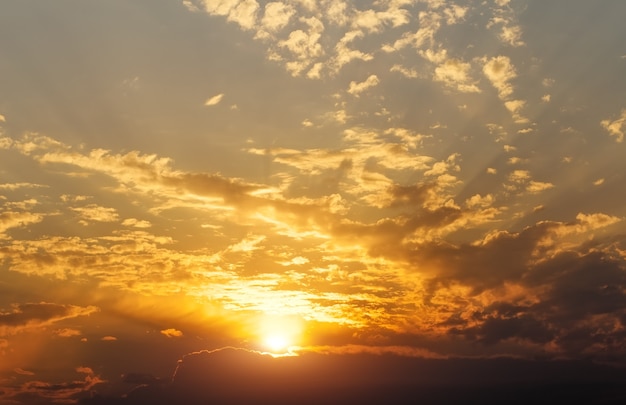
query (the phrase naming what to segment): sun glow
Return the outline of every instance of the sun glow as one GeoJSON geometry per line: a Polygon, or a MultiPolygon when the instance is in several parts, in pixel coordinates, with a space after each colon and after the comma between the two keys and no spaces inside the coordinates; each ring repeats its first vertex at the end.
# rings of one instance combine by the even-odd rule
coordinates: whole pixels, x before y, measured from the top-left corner
{"type": "Polygon", "coordinates": [[[269,335],[264,338],[264,344],[266,348],[273,352],[281,352],[286,350],[290,344],[289,343],[288,339],[284,336],[279,335],[275,334],[276,335],[269,335]]]}
{"type": "Polygon", "coordinates": [[[264,315],[260,322],[257,330],[258,341],[263,349],[276,354],[289,352],[291,348],[295,345],[301,344],[302,324],[301,320],[291,317],[264,315]]]}

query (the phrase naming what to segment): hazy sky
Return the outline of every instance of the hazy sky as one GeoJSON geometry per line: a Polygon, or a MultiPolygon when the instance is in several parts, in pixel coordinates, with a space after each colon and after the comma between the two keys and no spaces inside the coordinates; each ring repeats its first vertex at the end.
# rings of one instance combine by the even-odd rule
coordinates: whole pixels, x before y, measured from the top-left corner
{"type": "Polygon", "coordinates": [[[117,393],[120,375],[133,372],[168,379],[185,354],[228,347],[299,354],[397,354],[410,358],[444,359],[508,357],[554,359],[584,359],[626,365],[626,2],[619,0],[487,0],[483,1],[403,0],[352,1],[340,0],[108,0],[0,1],[0,403],[71,402],[93,391],[117,393]]]}

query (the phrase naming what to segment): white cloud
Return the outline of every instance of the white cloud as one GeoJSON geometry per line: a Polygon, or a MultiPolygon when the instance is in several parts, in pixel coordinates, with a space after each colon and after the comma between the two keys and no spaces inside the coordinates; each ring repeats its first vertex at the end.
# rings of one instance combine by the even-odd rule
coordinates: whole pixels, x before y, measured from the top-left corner
{"type": "Polygon", "coordinates": [[[271,2],[267,4],[266,3],[264,15],[261,20],[263,27],[270,32],[274,32],[284,28],[295,13],[295,9],[290,5],[279,2],[271,2]]]}
{"type": "Polygon", "coordinates": [[[238,23],[242,28],[247,29],[251,29],[255,27],[256,21],[256,16],[259,8],[259,4],[254,0],[243,0],[235,7],[231,11],[228,16],[228,20],[238,23]]]}
{"type": "Polygon", "coordinates": [[[225,94],[221,93],[207,99],[205,103],[203,104],[206,106],[212,106],[216,105],[220,103],[224,95],[225,94]]]}
{"type": "Polygon", "coordinates": [[[366,90],[377,85],[378,85],[379,81],[378,77],[373,74],[368,77],[365,81],[357,83],[358,82],[352,81],[347,92],[353,95],[357,96],[366,90]]]}
{"type": "Polygon", "coordinates": [[[483,72],[487,78],[491,81],[492,85],[498,90],[499,96],[503,100],[508,98],[512,94],[513,90],[510,80],[514,79],[517,76],[513,65],[508,57],[504,56],[497,56],[488,60],[483,67],[483,72]]]}
{"type": "Polygon", "coordinates": [[[605,130],[609,132],[610,135],[616,137],[616,142],[621,143],[624,139],[624,128],[626,125],[626,109],[621,111],[621,116],[617,119],[613,121],[609,119],[601,121],[600,124],[605,130]]]}
{"type": "Polygon", "coordinates": [[[324,54],[323,48],[319,42],[321,34],[324,30],[324,25],[319,19],[313,17],[309,18],[301,18],[300,21],[308,24],[308,32],[300,29],[291,32],[286,40],[279,41],[277,45],[281,48],[286,48],[296,60],[286,63],[287,68],[294,76],[298,76],[301,72],[313,63],[314,60],[324,54]]]}
{"type": "Polygon", "coordinates": [[[398,72],[408,78],[417,78],[418,76],[418,72],[414,69],[407,68],[397,64],[393,66],[390,69],[391,72],[398,72]]]}
{"type": "Polygon", "coordinates": [[[473,92],[477,93],[481,91],[470,78],[469,73],[471,67],[469,63],[466,63],[456,59],[449,59],[435,69],[434,78],[437,81],[443,82],[446,86],[454,88],[462,92],[473,92]]]}
{"type": "Polygon", "coordinates": [[[444,14],[446,17],[446,22],[449,26],[457,23],[463,20],[468,10],[468,7],[462,7],[458,5],[453,5],[444,10],[444,14]]]}
{"type": "Polygon", "coordinates": [[[507,109],[512,113],[516,114],[525,106],[526,102],[522,100],[509,100],[511,101],[506,101],[504,104],[507,109]]]}
{"type": "Polygon", "coordinates": [[[358,30],[357,30],[347,32],[337,44],[335,48],[336,54],[333,61],[336,72],[343,66],[353,60],[357,59],[366,61],[374,59],[372,55],[361,51],[352,49],[347,45],[357,38],[363,37],[363,32],[358,30]]]}
{"type": "Polygon", "coordinates": [[[181,337],[183,336],[183,332],[179,330],[173,328],[169,328],[167,329],[161,330],[160,333],[169,338],[181,337]]]}
{"type": "Polygon", "coordinates": [[[115,209],[113,208],[99,206],[95,204],[91,204],[83,207],[70,208],[74,211],[80,215],[84,222],[88,221],[107,222],[113,222],[118,220],[118,215],[115,209]]]}
{"type": "Polygon", "coordinates": [[[139,220],[135,218],[126,218],[122,223],[122,225],[131,227],[140,228],[148,228],[152,226],[152,224],[148,221],[143,220],[139,220]]]}
{"type": "Polygon", "coordinates": [[[434,36],[441,26],[441,16],[434,12],[420,12],[419,17],[419,24],[420,28],[414,33],[405,33],[401,38],[394,42],[393,49],[398,50],[410,45],[416,48],[421,48],[423,44],[427,42],[432,45],[434,42],[434,36]]]}
{"type": "Polygon", "coordinates": [[[501,41],[515,47],[524,45],[524,43],[521,39],[522,33],[520,26],[503,26],[499,37],[501,41]]]}

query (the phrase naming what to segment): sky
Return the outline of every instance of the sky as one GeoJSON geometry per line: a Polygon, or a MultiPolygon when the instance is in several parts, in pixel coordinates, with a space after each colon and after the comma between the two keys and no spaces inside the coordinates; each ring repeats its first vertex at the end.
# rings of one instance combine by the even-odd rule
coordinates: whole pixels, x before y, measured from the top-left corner
{"type": "MultiPolygon", "coordinates": [[[[0,404],[88,403],[139,403],[146,398],[171,402],[184,392],[188,403],[207,401],[202,387],[245,387],[261,396],[280,386],[267,375],[290,380],[294,396],[317,381],[330,393],[338,386],[359,387],[362,404],[379,385],[403,392],[432,383],[473,384],[564,378],[566,383],[626,380],[626,33],[624,1],[553,0],[375,0],[186,0],[0,1],[0,404]],[[374,377],[377,364],[389,373],[374,377]],[[221,365],[232,371],[217,379],[221,365]]],[[[436,390],[426,396],[435,404],[455,400],[436,390]]]]}

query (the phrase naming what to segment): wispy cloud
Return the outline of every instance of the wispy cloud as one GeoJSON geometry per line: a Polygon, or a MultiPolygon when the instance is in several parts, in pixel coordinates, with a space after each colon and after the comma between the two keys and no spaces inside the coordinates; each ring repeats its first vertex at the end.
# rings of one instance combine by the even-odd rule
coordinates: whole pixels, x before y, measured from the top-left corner
{"type": "Polygon", "coordinates": [[[219,104],[222,100],[225,94],[221,93],[211,97],[206,100],[204,105],[207,106],[213,106],[219,104]]]}

